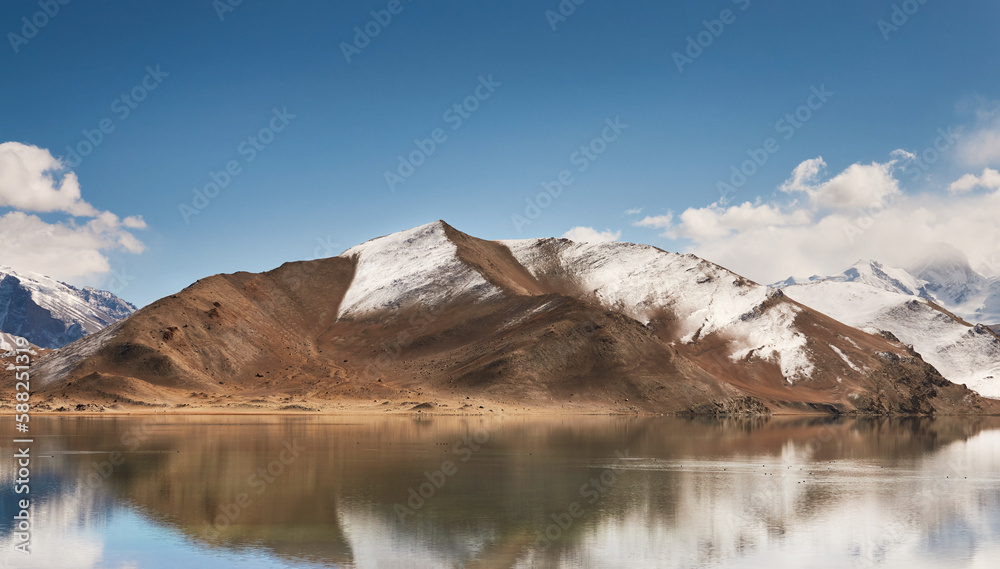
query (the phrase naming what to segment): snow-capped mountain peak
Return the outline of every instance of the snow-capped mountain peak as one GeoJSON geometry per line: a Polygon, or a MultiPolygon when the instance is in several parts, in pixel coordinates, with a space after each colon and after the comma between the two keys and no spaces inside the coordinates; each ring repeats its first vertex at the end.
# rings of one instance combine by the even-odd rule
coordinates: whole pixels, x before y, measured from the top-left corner
{"type": "Polygon", "coordinates": [[[947,303],[937,303],[933,283],[916,277],[902,269],[887,267],[873,260],[856,264],[839,275],[814,278],[804,282],[783,281],[777,284],[789,297],[852,326],[874,333],[888,331],[905,343],[910,345],[947,378],[956,383],[963,383],[989,397],[1000,398],[1000,339],[986,326],[972,326],[950,311],[947,303]]]}
{"type": "Polygon", "coordinates": [[[918,279],[904,270],[885,266],[877,261],[863,260],[856,263],[842,273],[845,281],[850,282],[861,282],[887,291],[910,295],[919,295],[921,287],[923,283],[918,279]]]}
{"type": "Polygon", "coordinates": [[[78,288],[37,273],[0,266],[0,331],[25,337],[34,344],[46,348],[57,348],[101,329],[135,311],[136,307],[109,292],[90,287],[78,288]]]}
{"type": "Polygon", "coordinates": [[[586,293],[594,296],[602,305],[619,311],[646,324],[656,315],[669,311],[677,318],[679,341],[686,344],[722,331],[734,337],[732,359],[742,359],[752,352],[760,358],[776,360],[788,382],[808,375],[814,368],[805,350],[806,338],[794,329],[795,308],[789,304],[775,306],[768,310],[761,309],[773,296],[774,291],[754,283],[719,266],[694,256],[667,252],[652,246],[620,242],[578,243],[566,240],[535,239],[503,241],[520,262],[536,277],[544,279],[556,274],[571,274],[586,293]]]}
{"type": "Polygon", "coordinates": [[[778,288],[824,281],[841,282],[854,282],[863,283],[887,291],[910,295],[919,295],[924,282],[902,269],[888,267],[877,261],[871,260],[860,260],[838,275],[826,276],[815,275],[808,278],[801,278],[791,277],[785,280],[773,284],[770,286],[778,288]]]}
{"type": "MultiPolygon", "coordinates": [[[[546,238],[498,242],[516,259],[514,270],[530,272],[529,294],[543,294],[567,286],[607,307],[644,323],[667,310],[679,319],[679,341],[686,344],[723,331],[733,339],[733,359],[741,359],[751,354],[778,363],[788,381],[808,376],[814,367],[805,351],[805,337],[792,328],[796,307],[785,303],[768,310],[761,309],[774,292],[695,256],[670,253],[651,246],[627,243],[578,243],[563,239],[546,238]],[[566,283],[562,276],[569,275],[573,283],[566,283]]],[[[483,265],[494,265],[495,259],[485,263],[470,258],[468,237],[441,221],[377,238],[347,250],[340,256],[356,259],[355,276],[341,304],[340,317],[355,317],[418,303],[432,307],[465,296],[479,302],[525,292],[498,286],[496,272],[483,265]]]]}
{"type": "Polygon", "coordinates": [[[354,278],[341,304],[340,317],[352,316],[395,308],[419,302],[426,306],[432,306],[468,293],[480,299],[498,295],[500,291],[475,270],[459,258],[457,244],[446,235],[451,226],[440,220],[407,230],[376,238],[349,249],[339,256],[357,260],[354,278]]]}
{"type": "Polygon", "coordinates": [[[923,281],[926,295],[948,306],[960,307],[982,301],[984,289],[988,288],[990,280],[973,270],[967,258],[959,251],[951,247],[942,245],[935,248],[928,252],[920,263],[911,268],[910,272],[923,281]]]}
{"type": "MultiPolygon", "coordinates": [[[[78,397],[81,385],[92,387],[94,400],[115,401],[118,391],[143,394],[141,401],[180,400],[180,393],[268,392],[292,386],[328,396],[375,398],[388,393],[416,393],[465,408],[471,395],[486,394],[498,401],[643,409],[659,412],[740,413],[776,409],[919,413],[965,409],[992,410],[996,404],[948,382],[898,342],[865,333],[789,299],[778,290],[762,286],[706,260],[645,245],[625,243],[581,243],[555,238],[501,241],[477,239],[439,221],[368,241],[331,258],[285,264],[269,272],[208,276],[177,294],[158,300],[132,316],[40,360],[36,374],[54,397],[78,397]]],[[[883,294],[903,296],[854,282],[813,283],[862,286],[883,294]]]]}
{"type": "Polygon", "coordinates": [[[847,282],[864,284],[882,290],[926,299],[971,322],[992,325],[1000,324],[1000,278],[987,278],[974,271],[961,253],[947,248],[940,248],[930,254],[917,266],[908,270],[889,266],[873,260],[861,260],[839,274],[828,276],[813,276],[806,279],[792,277],[771,285],[775,289],[820,282],[847,282]]]}
{"type": "Polygon", "coordinates": [[[339,318],[361,318],[408,306],[436,307],[464,297],[476,302],[526,294],[533,295],[555,292],[578,294],[643,323],[668,312],[678,321],[678,342],[689,344],[714,334],[725,333],[732,343],[732,358],[736,360],[751,356],[778,363],[787,381],[808,377],[814,367],[805,349],[806,338],[793,327],[797,308],[792,303],[779,303],[764,310],[764,305],[773,299],[775,292],[698,257],[667,252],[652,246],[619,242],[583,243],[551,238],[484,242],[459,232],[441,220],[367,241],[339,255],[355,261],[355,274],[340,305],[339,318]],[[517,281],[520,286],[505,286],[517,281]]]}

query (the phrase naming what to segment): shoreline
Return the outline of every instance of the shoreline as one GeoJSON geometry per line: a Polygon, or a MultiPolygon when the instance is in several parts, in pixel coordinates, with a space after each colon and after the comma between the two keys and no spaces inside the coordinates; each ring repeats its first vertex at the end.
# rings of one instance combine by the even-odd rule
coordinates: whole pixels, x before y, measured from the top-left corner
{"type": "MultiPolygon", "coordinates": [[[[308,416],[312,417],[348,415],[378,417],[411,415],[416,416],[464,417],[505,416],[582,416],[637,417],[711,418],[727,419],[732,418],[796,418],[800,417],[837,418],[969,418],[1000,417],[997,413],[968,414],[911,414],[857,413],[823,413],[793,412],[713,414],[630,412],[600,411],[556,411],[549,409],[518,411],[485,412],[450,412],[414,410],[385,410],[379,412],[363,409],[347,409],[307,411],[301,410],[280,410],[246,411],[207,408],[192,410],[136,410],[76,411],[32,410],[32,416],[59,417],[103,417],[168,415],[173,416],[308,416]]],[[[0,417],[15,416],[16,411],[0,410],[0,417]]]]}

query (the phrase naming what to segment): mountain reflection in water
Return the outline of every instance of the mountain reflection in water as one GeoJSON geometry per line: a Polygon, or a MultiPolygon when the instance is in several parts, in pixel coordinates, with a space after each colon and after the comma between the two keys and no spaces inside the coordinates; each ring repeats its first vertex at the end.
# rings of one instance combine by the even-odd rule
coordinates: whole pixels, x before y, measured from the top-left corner
{"type": "Polygon", "coordinates": [[[34,524],[31,557],[12,553],[13,469],[4,460],[3,539],[10,564],[20,567],[58,568],[251,567],[865,567],[992,567],[1000,554],[1000,418],[842,418],[694,419],[590,416],[540,417],[356,416],[325,417],[153,416],[143,417],[36,418],[34,452],[53,456],[35,459],[32,486],[34,524]]]}

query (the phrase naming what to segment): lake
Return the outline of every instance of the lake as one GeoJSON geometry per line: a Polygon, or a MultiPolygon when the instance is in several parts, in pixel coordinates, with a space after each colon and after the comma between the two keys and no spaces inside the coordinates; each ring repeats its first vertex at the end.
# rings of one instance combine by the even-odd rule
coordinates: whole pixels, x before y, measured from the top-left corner
{"type": "MultiPolygon", "coordinates": [[[[3,542],[9,566],[33,568],[311,568],[315,567],[404,568],[508,567],[687,568],[811,567],[993,568],[1000,557],[1000,418],[733,418],[729,419],[601,416],[217,416],[33,417],[31,556],[13,552],[14,472],[11,459],[3,461],[3,542]]],[[[2,452],[14,452],[9,438],[2,452]]]]}

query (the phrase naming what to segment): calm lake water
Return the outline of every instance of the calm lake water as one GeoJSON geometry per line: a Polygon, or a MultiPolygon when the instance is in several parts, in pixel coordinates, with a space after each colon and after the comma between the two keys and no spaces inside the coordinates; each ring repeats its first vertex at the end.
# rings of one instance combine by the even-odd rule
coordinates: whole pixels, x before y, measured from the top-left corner
{"type": "MultiPolygon", "coordinates": [[[[34,418],[32,556],[12,552],[13,472],[10,459],[3,460],[3,555],[13,567],[146,569],[355,567],[362,568],[552,567],[641,568],[806,567],[995,568],[1000,557],[1000,419],[702,419],[595,417],[270,417],[204,416],[128,418],[34,418]]],[[[3,453],[13,452],[8,438],[3,453]]]]}

